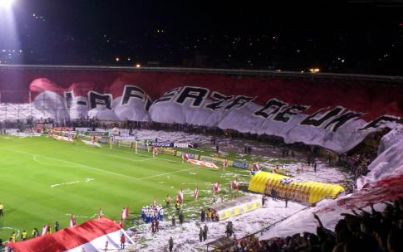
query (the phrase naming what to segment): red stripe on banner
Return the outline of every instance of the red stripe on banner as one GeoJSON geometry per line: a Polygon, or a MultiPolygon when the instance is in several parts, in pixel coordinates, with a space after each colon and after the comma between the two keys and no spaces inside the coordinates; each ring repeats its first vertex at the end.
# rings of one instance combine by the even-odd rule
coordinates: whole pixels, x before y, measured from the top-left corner
{"type": "MultiPolygon", "coordinates": [[[[355,192],[349,197],[343,197],[336,200],[336,205],[343,208],[348,209],[352,209],[363,208],[373,204],[384,202],[389,202],[397,200],[403,198],[403,173],[395,176],[387,178],[377,181],[365,188],[359,191],[355,192]]],[[[315,212],[318,213],[329,212],[335,210],[332,208],[324,208],[315,212]]]]}
{"type": "Polygon", "coordinates": [[[13,250],[15,252],[59,252],[69,250],[91,241],[101,236],[120,230],[121,226],[106,218],[98,218],[100,219],[95,219],[74,227],[64,229],[53,234],[47,235],[29,240],[10,244],[9,245],[13,250]]]}
{"type": "Polygon", "coordinates": [[[86,96],[90,89],[103,93],[111,93],[114,98],[122,95],[124,85],[134,85],[140,88],[153,99],[157,99],[166,92],[178,87],[187,86],[198,86],[207,88],[211,91],[217,91],[227,95],[243,95],[256,97],[255,102],[262,105],[271,98],[279,99],[290,104],[298,104],[311,106],[307,113],[311,113],[321,108],[337,106],[342,106],[355,111],[364,113],[365,120],[371,120],[385,114],[403,117],[403,86],[375,81],[332,79],[323,79],[311,80],[274,77],[243,76],[216,74],[146,72],[131,73],[119,71],[98,71],[78,70],[72,71],[51,69],[45,70],[11,69],[2,72],[0,78],[0,88],[2,102],[28,102],[28,96],[16,95],[16,91],[25,91],[32,90],[33,94],[32,99],[43,90],[50,90],[60,94],[71,89],[75,95],[86,96]]]}

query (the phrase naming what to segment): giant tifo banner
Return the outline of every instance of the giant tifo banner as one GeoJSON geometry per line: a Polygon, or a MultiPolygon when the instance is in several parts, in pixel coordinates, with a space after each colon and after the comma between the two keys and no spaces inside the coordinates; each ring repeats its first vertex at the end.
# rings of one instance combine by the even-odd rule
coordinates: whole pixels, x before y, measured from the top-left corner
{"type": "Polygon", "coordinates": [[[15,252],[48,252],[52,251],[57,252],[61,251],[70,252],[80,252],[84,251],[88,252],[109,251],[115,251],[120,249],[121,241],[121,235],[125,236],[125,245],[128,246],[134,244],[134,242],[120,226],[107,218],[101,218],[88,221],[80,225],[64,229],[52,234],[48,234],[35,238],[15,243],[9,243],[8,246],[15,252]]]}
{"type": "Polygon", "coordinates": [[[96,118],[100,120],[133,121],[150,121],[162,123],[191,124],[235,130],[239,132],[282,137],[286,143],[302,142],[306,144],[318,145],[340,153],[350,150],[359,143],[370,133],[386,126],[393,128],[403,126],[403,83],[384,83],[379,80],[366,80],[319,78],[286,78],[282,76],[262,76],[189,72],[160,71],[154,70],[132,72],[125,72],[120,70],[68,69],[55,68],[44,69],[10,69],[1,71],[0,79],[1,101],[19,99],[13,96],[7,98],[5,90],[26,88],[32,94],[24,100],[31,103],[36,111],[43,113],[31,116],[35,118],[47,116],[61,122],[86,118],[96,118]]]}

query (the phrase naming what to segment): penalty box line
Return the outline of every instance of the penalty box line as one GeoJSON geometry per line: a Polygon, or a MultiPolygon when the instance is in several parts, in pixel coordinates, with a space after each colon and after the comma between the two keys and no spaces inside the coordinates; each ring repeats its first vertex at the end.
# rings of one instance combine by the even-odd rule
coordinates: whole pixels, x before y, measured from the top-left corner
{"type": "Polygon", "coordinates": [[[198,169],[195,167],[191,167],[193,168],[188,168],[174,171],[170,172],[163,173],[149,176],[139,178],[135,178],[139,180],[140,180],[152,178],[158,177],[171,174],[178,173],[186,171],[191,171],[189,170],[198,169]]]}

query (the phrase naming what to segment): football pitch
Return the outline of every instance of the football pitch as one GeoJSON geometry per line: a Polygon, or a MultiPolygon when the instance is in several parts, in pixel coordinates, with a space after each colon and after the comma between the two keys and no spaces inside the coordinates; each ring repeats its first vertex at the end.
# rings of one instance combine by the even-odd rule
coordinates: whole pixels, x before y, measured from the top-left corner
{"type": "Polygon", "coordinates": [[[24,138],[0,136],[0,202],[4,204],[4,216],[0,218],[0,237],[4,241],[8,239],[12,231],[25,230],[30,234],[35,226],[40,232],[44,224],[48,224],[53,228],[55,221],[60,223],[61,229],[68,226],[70,213],[76,215],[78,224],[97,216],[98,210],[102,208],[104,215],[113,220],[120,220],[121,211],[123,207],[128,207],[132,218],[138,218],[142,207],[150,204],[155,200],[162,205],[166,196],[169,192],[173,203],[176,194],[182,187],[185,192],[185,203],[184,208],[189,207],[200,210],[201,205],[209,202],[212,197],[210,190],[212,183],[219,181],[224,189],[228,186],[230,181],[236,176],[241,176],[247,182],[247,172],[239,169],[227,168],[225,172],[218,170],[212,170],[184,163],[179,158],[166,155],[160,155],[154,158],[150,153],[144,152],[134,153],[132,149],[115,147],[111,149],[107,146],[100,148],[90,147],[78,141],[74,143],[60,142],[47,137],[24,138]],[[198,185],[200,189],[200,200],[196,202],[190,194],[198,185]]]}

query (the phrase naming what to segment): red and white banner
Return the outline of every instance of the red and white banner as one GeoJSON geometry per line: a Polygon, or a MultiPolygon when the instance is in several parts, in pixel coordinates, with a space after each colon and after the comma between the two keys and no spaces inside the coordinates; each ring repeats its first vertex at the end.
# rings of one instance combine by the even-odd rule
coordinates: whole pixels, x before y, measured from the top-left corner
{"type": "Polygon", "coordinates": [[[14,252],[47,252],[52,251],[59,252],[63,251],[76,252],[80,252],[84,251],[89,252],[93,252],[104,251],[106,243],[108,247],[106,251],[114,250],[120,248],[120,238],[122,234],[125,235],[127,245],[135,243],[132,240],[119,225],[108,219],[104,218],[96,218],[98,219],[91,220],[75,227],[63,229],[53,234],[46,235],[32,239],[15,243],[9,243],[8,246],[13,249],[14,252]]]}
{"type": "Polygon", "coordinates": [[[206,167],[214,169],[218,169],[218,166],[211,162],[204,161],[200,160],[192,159],[188,159],[187,162],[188,162],[195,165],[206,167]]]}
{"type": "Polygon", "coordinates": [[[74,140],[70,137],[61,136],[57,135],[50,135],[51,137],[59,141],[74,142],[74,140]]]}
{"type": "Polygon", "coordinates": [[[322,146],[340,153],[350,150],[358,144],[370,133],[386,126],[393,128],[403,124],[403,85],[394,85],[377,81],[360,81],[320,79],[312,80],[251,76],[232,76],[216,74],[193,74],[161,72],[139,72],[127,73],[108,71],[83,71],[43,70],[39,71],[17,70],[3,71],[0,81],[0,89],[2,101],[8,101],[7,90],[8,84],[17,81],[22,81],[19,86],[31,91],[32,115],[35,119],[50,117],[60,122],[90,117],[101,120],[134,121],[152,121],[162,123],[171,123],[197,125],[235,130],[239,132],[282,137],[286,143],[302,142],[308,144],[322,146]],[[15,71],[19,71],[19,79],[14,81],[15,71]]]}

